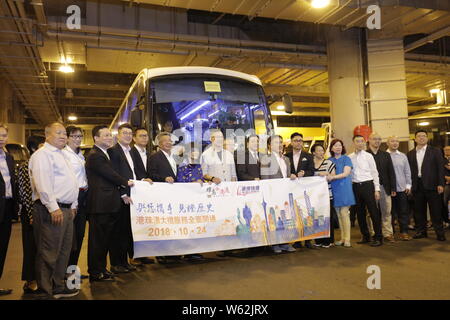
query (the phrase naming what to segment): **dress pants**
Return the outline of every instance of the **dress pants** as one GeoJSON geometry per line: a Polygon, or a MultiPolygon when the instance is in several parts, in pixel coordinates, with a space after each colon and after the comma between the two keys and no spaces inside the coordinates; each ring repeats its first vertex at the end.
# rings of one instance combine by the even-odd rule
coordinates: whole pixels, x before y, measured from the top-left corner
{"type": "Polygon", "coordinates": [[[29,222],[24,219],[21,219],[22,229],[22,241],[23,253],[22,276],[22,281],[32,281],[36,280],[35,267],[36,247],[33,228],[33,225],[29,224],[29,222]]]}
{"type": "Polygon", "coordinates": [[[1,279],[6,258],[9,241],[11,233],[11,219],[13,218],[14,204],[13,200],[7,199],[5,202],[5,210],[3,218],[0,222],[0,277],[1,279]]]}
{"type": "Polygon", "coordinates": [[[408,233],[409,227],[409,219],[410,221],[409,211],[408,200],[406,192],[397,192],[395,197],[392,197],[392,209],[393,216],[396,216],[400,229],[400,233],[408,233]]]}
{"type": "Polygon", "coordinates": [[[78,208],[77,213],[74,219],[74,231],[73,233],[74,237],[73,241],[73,245],[69,260],[69,265],[78,265],[78,261],[82,246],[85,233],[86,223],[86,211],[87,191],[80,190],[78,198],[78,208]]]}
{"type": "Polygon", "coordinates": [[[340,241],[344,243],[350,244],[351,236],[351,228],[350,213],[350,209],[349,205],[344,207],[336,207],[335,210],[337,214],[339,221],[339,226],[341,234],[341,238],[340,241]]]}
{"type": "Polygon", "coordinates": [[[369,212],[372,222],[375,234],[374,239],[377,240],[382,241],[383,237],[381,229],[381,217],[380,212],[377,206],[375,198],[375,189],[373,181],[368,181],[360,183],[353,183],[353,189],[356,200],[356,207],[358,223],[360,228],[360,231],[364,239],[370,239],[370,235],[368,226],[366,218],[366,207],[369,212]]]}
{"type": "Polygon", "coordinates": [[[115,212],[113,213],[89,214],[89,225],[88,248],[88,273],[92,276],[96,276],[106,271],[108,250],[111,253],[112,238],[117,235],[113,233],[114,227],[119,219],[119,212],[115,212]]]}
{"type": "Polygon", "coordinates": [[[430,210],[430,215],[433,227],[437,235],[444,235],[443,220],[441,212],[442,208],[442,204],[440,196],[436,190],[425,190],[421,179],[419,177],[418,182],[417,189],[414,193],[414,201],[416,232],[426,234],[427,232],[427,203],[430,210]]]}
{"type": "Polygon", "coordinates": [[[122,203],[122,207],[119,216],[120,216],[116,224],[115,224],[113,232],[116,236],[113,237],[112,242],[112,246],[110,256],[112,266],[128,266],[128,260],[127,256],[132,258],[134,254],[133,249],[133,241],[131,227],[130,210],[130,206],[122,203]]]}
{"type": "Polygon", "coordinates": [[[63,221],[62,225],[56,225],[52,224],[51,216],[46,207],[39,202],[41,201],[35,201],[33,211],[33,224],[36,247],[37,247],[36,260],[36,278],[38,287],[46,293],[52,295],[54,291],[62,291],[65,287],[64,280],[70,253],[72,248],[73,236],[73,216],[70,208],[61,208],[63,215],[63,221]]]}

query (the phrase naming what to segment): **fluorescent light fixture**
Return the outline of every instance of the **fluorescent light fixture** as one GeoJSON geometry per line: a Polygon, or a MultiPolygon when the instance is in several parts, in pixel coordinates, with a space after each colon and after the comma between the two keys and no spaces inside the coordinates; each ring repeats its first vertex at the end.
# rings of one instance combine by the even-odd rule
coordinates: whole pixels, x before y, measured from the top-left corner
{"type": "Polygon", "coordinates": [[[278,107],[277,105],[277,110],[285,110],[285,106],[283,105],[279,105],[278,107]]]}
{"type": "Polygon", "coordinates": [[[432,94],[436,94],[440,92],[440,89],[431,89],[430,92],[432,94]]]}
{"type": "Polygon", "coordinates": [[[450,135],[450,132],[446,132],[446,135],[450,135]]]}
{"type": "Polygon", "coordinates": [[[209,115],[208,114],[208,118],[218,113],[220,110],[218,110],[214,112],[209,115]]]}
{"type": "Polygon", "coordinates": [[[330,0],[311,0],[311,6],[314,8],[321,9],[319,8],[324,8],[330,5],[330,0]]]}
{"type": "Polygon", "coordinates": [[[69,115],[71,116],[68,116],[68,120],[71,121],[76,121],[78,119],[77,116],[73,115],[69,115]]]}
{"type": "Polygon", "coordinates": [[[74,60],[70,57],[66,57],[68,58],[61,57],[60,62],[65,64],[70,63],[74,62],[72,61],[74,60]]]}
{"type": "Polygon", "coordinates": [[[59,71],[63,72],[64,73],[70,73],[74,72],[74,70],[71,66],[65,65],[59,67],[59,71]]]}
{"type": "Polygon", "coordinates": [[[197,111],[210,102],[211,101],[206,101],[204,102],[198,106],[193,109],[182,117],[180,119],[181,121],[185,119],[195,112],[197,111]]]}
{"type": "Polygon", "coordinates": [[[419,126],[427,126],[431,123],[427,121],[422,122],[418,123],[419,126]]]}
{"type": "Polygon", "coordinates": [[[429,110],[436,110],[442,108],[439,106],[436,106],[427,108],[429,110]]]}

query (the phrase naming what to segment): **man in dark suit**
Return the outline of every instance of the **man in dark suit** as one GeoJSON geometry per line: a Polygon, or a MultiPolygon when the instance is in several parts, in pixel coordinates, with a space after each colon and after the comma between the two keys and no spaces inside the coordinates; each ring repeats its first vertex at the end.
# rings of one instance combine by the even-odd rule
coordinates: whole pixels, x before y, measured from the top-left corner
{"type": "MultiPolygon", "coordinates": [[[[303,151],[303,135],[296,132],[291,135],[292,152],[287,153],[286,156],[289,158],[291,166],[291,173],[294,174],[300,178],[310,176],[314,176],[314,160],[313,155],[307,152],[303,151]]],[[[313,247],[311,240],[305,240],[305,246],[310,249],[317,249],[314,245],[313,247]]],[[[301,242],[296,242],[293,246],[297,248],[301,248],[301,242]]]]}
{"type": "MultiPolygon", "coordinates": [[[[147,181],[151,183],[152,182],[149,178],[148,168],[148,164],[149,154],[147,150],[147,146],[149,141],[148,131],[144,128],[139,128],[134,131],[133,138],[134,145],[130,151],[132,157],[135,161],[134,168],[135,175],[137,180],[143,180],[147,181]]],[[[146,257],[132,259],[132,263],[137,264],[150,264],[154,263],[154,260],[146,257]]]]}
{"type": "Polygon", "coordinates": [[[148,162],[150,154],[147,150],[147,146],[149,141],[149,138],[147,130],[143,128],[139,128],[135,130],[133,137],[134,144],[130,152],[132,156],[136,161],[135,169],[136,179],[141,180],[149,177],[148,162]]]}
{"type": "Polygon", "coordinates": [[[160,150],[153,154],[149,157],[148,164],[149,178],[155,182],[164,182],[173,183],[176,181],[177,171],[178,166],[171,152],[173,145],[170,133],[163,132],[158,134],[155,140],[160,150]]]}
{"type": "Polygon", "coordinates": [[[238,181],[244,181],[259,180],[261,177],[260,168],[261,170],[261,165],[260,160],[261,156],[258,152],[259,137],[256,135],[250,135],[246,140],[246,150],[241,150],[237,151],[235,156],[236,164],[236,168],[238,181]]]}
{"type": "MultiPolygon", "coordinates": [[[[114,228],[114,233],[118,236],[114,237],[111,255],[111,271],[115,273],[127,273],[131,271],[135,271],[136,267],[128,262],[127,254],[131,260],[134,254],[130,215],[130,206],[132,203],[130,188],[125,188],[120,190],[120,195],[122,200],[120,214],[120,219],[114,228]]],[[[135,167],[138,159],[133,156],[131,152],[131,144],[133,136],[133,131],[130,124],[124,123],[118,127],[118,133],[117,137],[118,143],[108,150],[112,165],[116,172],[125,179],[130,180],[136,180],[135,167]]],[[[131,261],[136,265],[142,264],[137,261],[131,261]]]]}
{"type": "Polygon", "coordinates": [[[312,154],[303,151],[303,135],[296,132],[291,135],[291,143],[293,151],[286,154],[290,161],[291,165],[291,173],[295,174],[299,177],[314,176],[314,159],[312,154]]]}
{"type": "Polygon", "coordinates": [[[442,241],[446,241],[443,225],[443,221],[441,213],[442,208],[440,195],[443,193],[445,184],[444,162],[440,150],[428,145],[428,137],[427,132],[423,130],[418,130],[415,135],[416,147],[408,153],[408,160],[411,168],[412,182],[412,192],[414,199],[416,233],[413,238],[418,239],[427,237],[427,204],[428,204],[433,227],[437,236],[437,240],[442,241]]]}
{"type": "Polygon", "coordinates": [[[114,227],[120,218],[121,203],[120,190],[129,187],[133,186],[133,182],[123,177],[116,172],[113,167],[108,154],[107,149],[111,147],[113,143],[111,132],[106,126],[98,126],[93,129],[92,134],[95,144],[88,156],[86,162],[86,170],[89,186],[88,192],[87,209],[89,216],[88,268],[91,282],[96,281],[113,281],[114,277],[106,268],[106,260],[108,252],[111,248],[114,227]]]}
{"type": "MultiPolygon", "coordinates": [[[[152,181],[157,182],[161,182],[174,183],[176,180],[178,165],[173,157],[172,152],[173,143],[171,138],[171,134],[166,132],[161,132],[156,136],[155,141],[160,150],[152,154],[149,158],[148,163],[148,167],[149,177],[152,181]]],[[[177,261],[181,259],[181,256],[162,256],[160,257],[156,257],[159,263],[169,263],[177,261]]]]}
{"type": "MultiPolygon", "coordinates": [[[[0,278],[1,278],[6,257],[11,231],[11,223],[16,207],[17,192],[13,158],[8,153],[4,151],[8,137],[8,128],[4,125],[0,123],[0,278]]],[[[7,295],[12,293],[12,289],[0,289],[0,296],[7,295]]]]}

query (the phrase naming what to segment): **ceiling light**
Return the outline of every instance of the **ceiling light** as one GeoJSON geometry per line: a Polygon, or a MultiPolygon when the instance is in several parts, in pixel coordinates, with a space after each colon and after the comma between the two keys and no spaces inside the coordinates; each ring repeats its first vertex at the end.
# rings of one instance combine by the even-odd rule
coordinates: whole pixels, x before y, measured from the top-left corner
{"type": "Polygon", "coordinates": [[[69,115],[71,116],[68,116],[68,120],[71,121],[76,121],[78,119],[77,116],[73,115],[69,115]]]}
{"type": "Polygon", "coordinates": [[[418,123],[419,126],[428,126],[430,123],[426,121],[418,123]]]}
{"type": "Polygon", "coordinates": [[[74,70],[71,66],[67,65],[63,65],[59,67],[59,71],[63,72],[64,73],[70,73],[74,72],[74,70]]]}
{"type": "Polygon", "coordinates": [[[436,106],[427,108],[429,110],[434,110],[441,109],[441,107],[439,106],[436,106]]]}
{"type": "Polygon", "coordinates": [[[446,135],[450,135],[450,132],[446,132],[446,135]]]}
{"type": "Polygon", "coordinates": [[[277,110],[285,110],[285,106],[283,105],[279,105],[278,107],[277,105],[277,110]]]}
{"type": "Polygon", "coordinates": [[[440,92],[440,89],[431,89],[430,92],[432,94],[436,94],[440,92]]]}
{"type": "Polygon", "coordinates": [[[64,64],[71,63],[73,62],[73,59],[70,57],[66,57],[68,58],[61,57],[60,62],[64,64]]]}
{"type": "Polygon", "coordinates": [[[318,9],[326,7],[330,5],[330,0],[312,0],[311,2],[311,6],[314,8],[318,8],[318,9]]]}

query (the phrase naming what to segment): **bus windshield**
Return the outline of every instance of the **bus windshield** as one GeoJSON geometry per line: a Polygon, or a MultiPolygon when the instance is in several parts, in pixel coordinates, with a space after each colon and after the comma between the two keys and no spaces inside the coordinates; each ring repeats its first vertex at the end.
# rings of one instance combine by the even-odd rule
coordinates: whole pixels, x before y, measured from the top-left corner
{"type": "Polygon", "coordinates": [[[210,75],[195,76],[191,75],[178,77],[156,79],[152,79],[150,85],[152,92],[153,107],[154,135],[161,131],[172,132],[178,137],[182,137],[179,142],[188,143],[195,140],[204,144],[209,144],[209,129],[220,129],[225,136],[247,135],[251,133],[266,134],[268,130],[268,118],[263,90],[259,85],[238,79],[230,78],[222,78],[210,75]]]}

